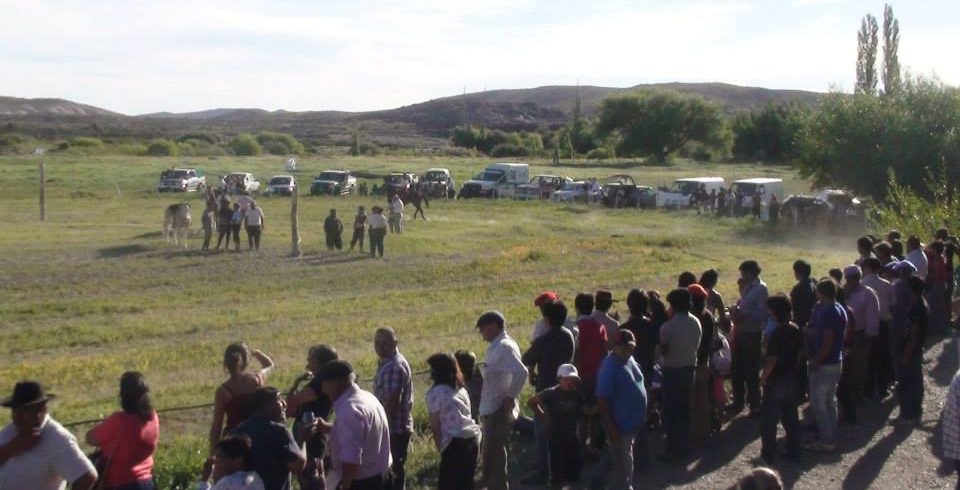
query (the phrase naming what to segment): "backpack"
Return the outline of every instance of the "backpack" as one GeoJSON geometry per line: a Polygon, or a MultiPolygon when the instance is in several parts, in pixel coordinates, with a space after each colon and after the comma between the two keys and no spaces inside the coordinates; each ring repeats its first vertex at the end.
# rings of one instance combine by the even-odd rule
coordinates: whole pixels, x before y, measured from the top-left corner
{"type": "Polygon", "coordinates": [[[721,376],[725,376],[730,375],[732,359],[731,348],[725,336],[717,331],[712,341],[710,358],[709,359],[709,367],[714,374],[721,376]]]}

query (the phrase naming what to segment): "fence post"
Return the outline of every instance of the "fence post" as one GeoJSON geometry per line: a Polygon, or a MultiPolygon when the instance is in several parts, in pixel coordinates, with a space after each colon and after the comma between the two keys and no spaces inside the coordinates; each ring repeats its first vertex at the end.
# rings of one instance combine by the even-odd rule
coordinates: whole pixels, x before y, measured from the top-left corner
{"type": "Polygon", "coordinates": [[[45,223],[46,219],[46,188],[45,165],[42,159],[39,164],[40,186],[40,194],[39,198],[40,210],[40,220],[45,223]]]}
{"type": "Polygon", "coordinates": [[[301,239],[299,231],[298,206],[298,192],[299,186],[295,186],[292,191],[291,200],[291,247],[292,245],[291,255],[298,258],[302,256],[301,239]]]}

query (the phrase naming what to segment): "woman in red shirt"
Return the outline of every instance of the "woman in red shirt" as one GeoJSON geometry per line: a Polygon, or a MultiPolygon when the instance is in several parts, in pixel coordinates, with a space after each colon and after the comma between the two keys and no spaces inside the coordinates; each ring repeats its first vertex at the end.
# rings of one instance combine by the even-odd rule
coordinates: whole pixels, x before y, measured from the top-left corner
{"type": "Polygon", "coordinates": [[[89,444],[100,448],[103,460],[101,479],[106,490],[154,490],[153,475],[154,457],[159,437],[159,419],[152,405],[148,387],[142,373],[131,371],[123,374],[120,379],[120,396],[122,411],[115,412],[87,433],[86,440],[89,444]]]}

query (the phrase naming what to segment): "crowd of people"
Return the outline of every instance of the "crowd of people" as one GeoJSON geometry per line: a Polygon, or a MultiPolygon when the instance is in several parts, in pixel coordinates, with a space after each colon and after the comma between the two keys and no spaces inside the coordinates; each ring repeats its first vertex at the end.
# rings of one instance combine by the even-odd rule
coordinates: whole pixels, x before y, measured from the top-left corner
{"type": "MultiPolygon", "coordinates": [[[[532,301],[540,314],[524,352],[509,333],[506,316],[492,309],[476,319],[476,331],[488,345],[481,368],[473,352],[436,353],[425,359],[432,385],[424,396],[428,429],[439,457],[437,489],[507,489],[517,478],[526,485],[559,487],[580,483],[629,490],[650,466],[651,431],[663,430],[666,449],[656,457],[666,465],[684,464],[731,420],[744,414],[757,419],[761,466],[730,488],[783,488],[778,476],[769,468],[780,460],[804,458],[804,451],[835,453],[841,424],[856,425],[867,398],[877,402],[894,393],[900,410],[891,423],[909,430],[921,422],[924,391],[922,360],[927,333],[949,329],[956,240],[940,229],[929,245],[912,235],[904,248],[896,231],[879,240],[868,235],[857,241],[858,255],[851,263],[815,280],[811,264],[799,259],[792,266],[797,281],[788,294],[770,294],[757,261],[747,259],[739,265],[738,300],[729,307],[716,288],[721,276],[716,270],[680,273],[676,287],[665,295],[633,288],[626,294],[627,318],[612,311],[616,296],[608,290],[576,294],[572,313],[558,293],[546,290],[532,301]],[[511,477],[511,434],[529,425],[536,442],[531,474],[511,477]],[[535,391],[525,401],[533,420],[521,415],[521,393],[528,382],[535,391]],[[781,424],[786,434],[784,448],[778,447],[777,432],[781,424]],[[809,410],[801,423],[800,408],[809,399],[809,410]],[[804,428],[816,435],[805,439],[804,428]]],[[[408,450],[414,433],[414,374],[394,330],[384,326],[373,334],[373,349],[379,361],[371,392],[360,387],[352,366],[331,345],[319,344],[308,348],[304,371],[285,392],[268,385],[272,358],[239,342],[227,346],[222,363],[229,377],[216,389],[208,458],[200,479],[202,488],[284,490],[295,476],[301,489],[405,489],[408,450]]],[[[120,410],[89,431],[85,441],[101,450],[95,464],[80,452],[75,438],[47,414],[49,396],[36,381],[19,382],[2,406],[12,408],[12,422],[0,432],[0,488],[62,488],[63,482],[87,490],[100,478],[105,489],[152,490],[153,457],[159,436],[159,423],[143,374],[128,371],[120,378],[120,410]]],[[[943,426],[944,456],[960,465],[960,370],[948,393],[943,426]]]]}
{"type": "MultiPolygon", "coordinates": [[[[265,216],[263,210],[251,195],[240,191],[233,199],[226,194],[217,194],[210,192],[207,197],[206,206],[201,217],[201,222],[204,238],[201,250],[209,251],[215,234],[216,240],[213,250],[230,250],[232,239],[235,252],[241,250],[240,229],[246,230],[248,249],[259,251],[265,224],[265,216]]],[[[369,252],[371,257],[384,257],[384,243],[387,233],[403,234],[406,205],[399,193],[388,193],[386,207],[373,205],[368,215],[365,206],[359,206],[353,221],[352,233],[349,248],[351,252],[357,247],[363,253],[365,237],[369,236],[369,252]]],[[[323,224],[325,244],[328,251],[342,251],[344,246],[343,234],[346,229],[335,208],[331,209],[323,224]]],[[[412,219],[416,220],[418,216],[426,222],[423,204],[430,205],[424,193],[417,190],[411,192],[409,198],[415,209],[412,219]]]]}

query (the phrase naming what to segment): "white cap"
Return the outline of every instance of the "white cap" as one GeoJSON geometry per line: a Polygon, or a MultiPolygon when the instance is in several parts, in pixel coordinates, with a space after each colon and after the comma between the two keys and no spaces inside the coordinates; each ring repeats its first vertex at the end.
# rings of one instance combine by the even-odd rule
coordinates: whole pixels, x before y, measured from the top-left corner
{"type": "Polygon", "coordinates": [[[579,380],[580,378],[577,368],[572,364],[562,364],[564,365],[559,366],[557,373],[557,378],[564,378],[571,377],[575,378],[579,380]]]}

